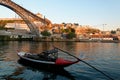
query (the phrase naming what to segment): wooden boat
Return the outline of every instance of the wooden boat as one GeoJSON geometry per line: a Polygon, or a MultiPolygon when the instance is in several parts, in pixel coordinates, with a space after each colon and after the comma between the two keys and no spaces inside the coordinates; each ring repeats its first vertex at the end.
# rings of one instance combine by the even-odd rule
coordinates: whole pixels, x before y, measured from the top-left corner
{"type": "Polygon", "coordinates": [[[47,66],[58,67],[56,68],[60,67],[61,68],[69,66],[78,62],[80,60],[76,59],[75,61],[67,60],[63,58],[59,58],[58,55],[59,52],[57,48],[55,48],[50,50],[44,51],[40,54],[34,54],[26,52],[21,51],[23,52],[19,52],[17,53],[21,60],[27,62],[25,63],[30,63],[32,65],[41,66],[42,65],[47,66]]]}

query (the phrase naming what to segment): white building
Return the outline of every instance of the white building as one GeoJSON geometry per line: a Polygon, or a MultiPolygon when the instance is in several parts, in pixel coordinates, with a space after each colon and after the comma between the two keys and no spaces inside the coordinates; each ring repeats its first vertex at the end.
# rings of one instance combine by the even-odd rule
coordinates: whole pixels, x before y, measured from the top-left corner
{"type": "Polygon", "coordinates": [[[7,28],[12,28],[17,29],[30,31],[29,26],[28,28],[27,24],[19,23],[8,23],[4,26],[7,28]]]}

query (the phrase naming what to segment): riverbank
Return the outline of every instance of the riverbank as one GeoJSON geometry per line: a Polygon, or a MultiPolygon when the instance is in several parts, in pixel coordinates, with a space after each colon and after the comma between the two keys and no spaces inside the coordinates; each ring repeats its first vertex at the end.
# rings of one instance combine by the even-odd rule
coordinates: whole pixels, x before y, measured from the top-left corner
{"type": "Polygon", "coordinates": [[[19,35],[16,39],[15,37],[13,38],[12,36],[12,38],[8,36],[0,36],[0,41],[29,41],[42,42],[97,42],[110,43],[119,43],[120,41],[120,40],[92,40],[80,39],[82,40],[78,39],[74,38],[75,39],[68,39],[54,38],[23,38],[20,36],[19,35]]]}
{"type": "Polygon", "coordinates": [[[81,40],[78,42],[97,42],[110,43],[119,43],[120,41],[120,40],[81,40]]]}

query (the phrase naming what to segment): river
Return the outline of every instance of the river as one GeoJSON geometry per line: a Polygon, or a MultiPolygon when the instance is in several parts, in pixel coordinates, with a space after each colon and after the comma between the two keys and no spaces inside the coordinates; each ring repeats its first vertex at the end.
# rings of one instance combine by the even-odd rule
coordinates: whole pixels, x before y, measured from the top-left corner
{"type": "Polygon", "coordinates": [[[115,80],[120,80],[120,43],[110,43],[92,42],[38,42],[20,41],[22,42],[15,41],[11,41],[7,42],[1,41],[0,44],[0,80],[109,80],[109,78],[108,78],[92,68],[81,62],[78,62],[78,63],[65,68],[63,71],[57,72],[53,72],[41,69],[37,69],[30,67],[22,65],[19,63],[18,62],[19,58],[17,55],[17,50],[35,53],[39,53],[45,50],[52,48],[52,44],[56,46],[72,53],[78,57],[82,59],[98,69],[102,71],[109,76],[115,80]]]}

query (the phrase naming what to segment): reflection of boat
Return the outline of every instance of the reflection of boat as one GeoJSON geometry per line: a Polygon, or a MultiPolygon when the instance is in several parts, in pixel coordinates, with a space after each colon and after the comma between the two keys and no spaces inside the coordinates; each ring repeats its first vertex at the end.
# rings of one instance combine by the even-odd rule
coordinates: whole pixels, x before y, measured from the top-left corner
{"type": "MultiPolygon", "coordinates": [[[[42,73],[43,76],[42,77],[43,79],[41,80],[55,80],[59,77],[56,76],[59,76],[64,77],[70,80],[75,80],[74,77],[75,76],[73,76],[67,71],[63,68],[52,68],[48,66],[38,66],[29,64],[23,61],[21,60],[23,59],[19,59],[18,62],[20,64],[25,67],[27,67],[23,69],[28,69],[26,71],[28,70],[32,70],[34,72],[38,72],[42,73]]],[[[25,71],[22,71],[22,73],[23,72],[25,71]]],[[[21,71],[21,69],[19,70],[21,71]]],[[[23,73],[23,74],[24,74],[25,73],[23,73]]],[[[40,75],[39,74],[39,76],[40,76],[40,75]]],[[[38,78],[38,80],[39,80],[39,79],[38,78]]]]}
{"type": "Polygon", "coordinates": [[[18,56],[19,56],[21,60],[26,61],[28,61],[26,62],[37,66],[45,65],[43,66],[48,66],[49,65],[53,67],[58,67],[56,68],[60,67],[61,68],[66,67],[73,64],[77,63],[79,60],[78,59],[74,61],[65,59],[63,58],[61,58],[58,56],[59,50],[56,48],[53,49],[45,51],[40,54],[35,54],[23,52],[18,52],[18,56]]]}

